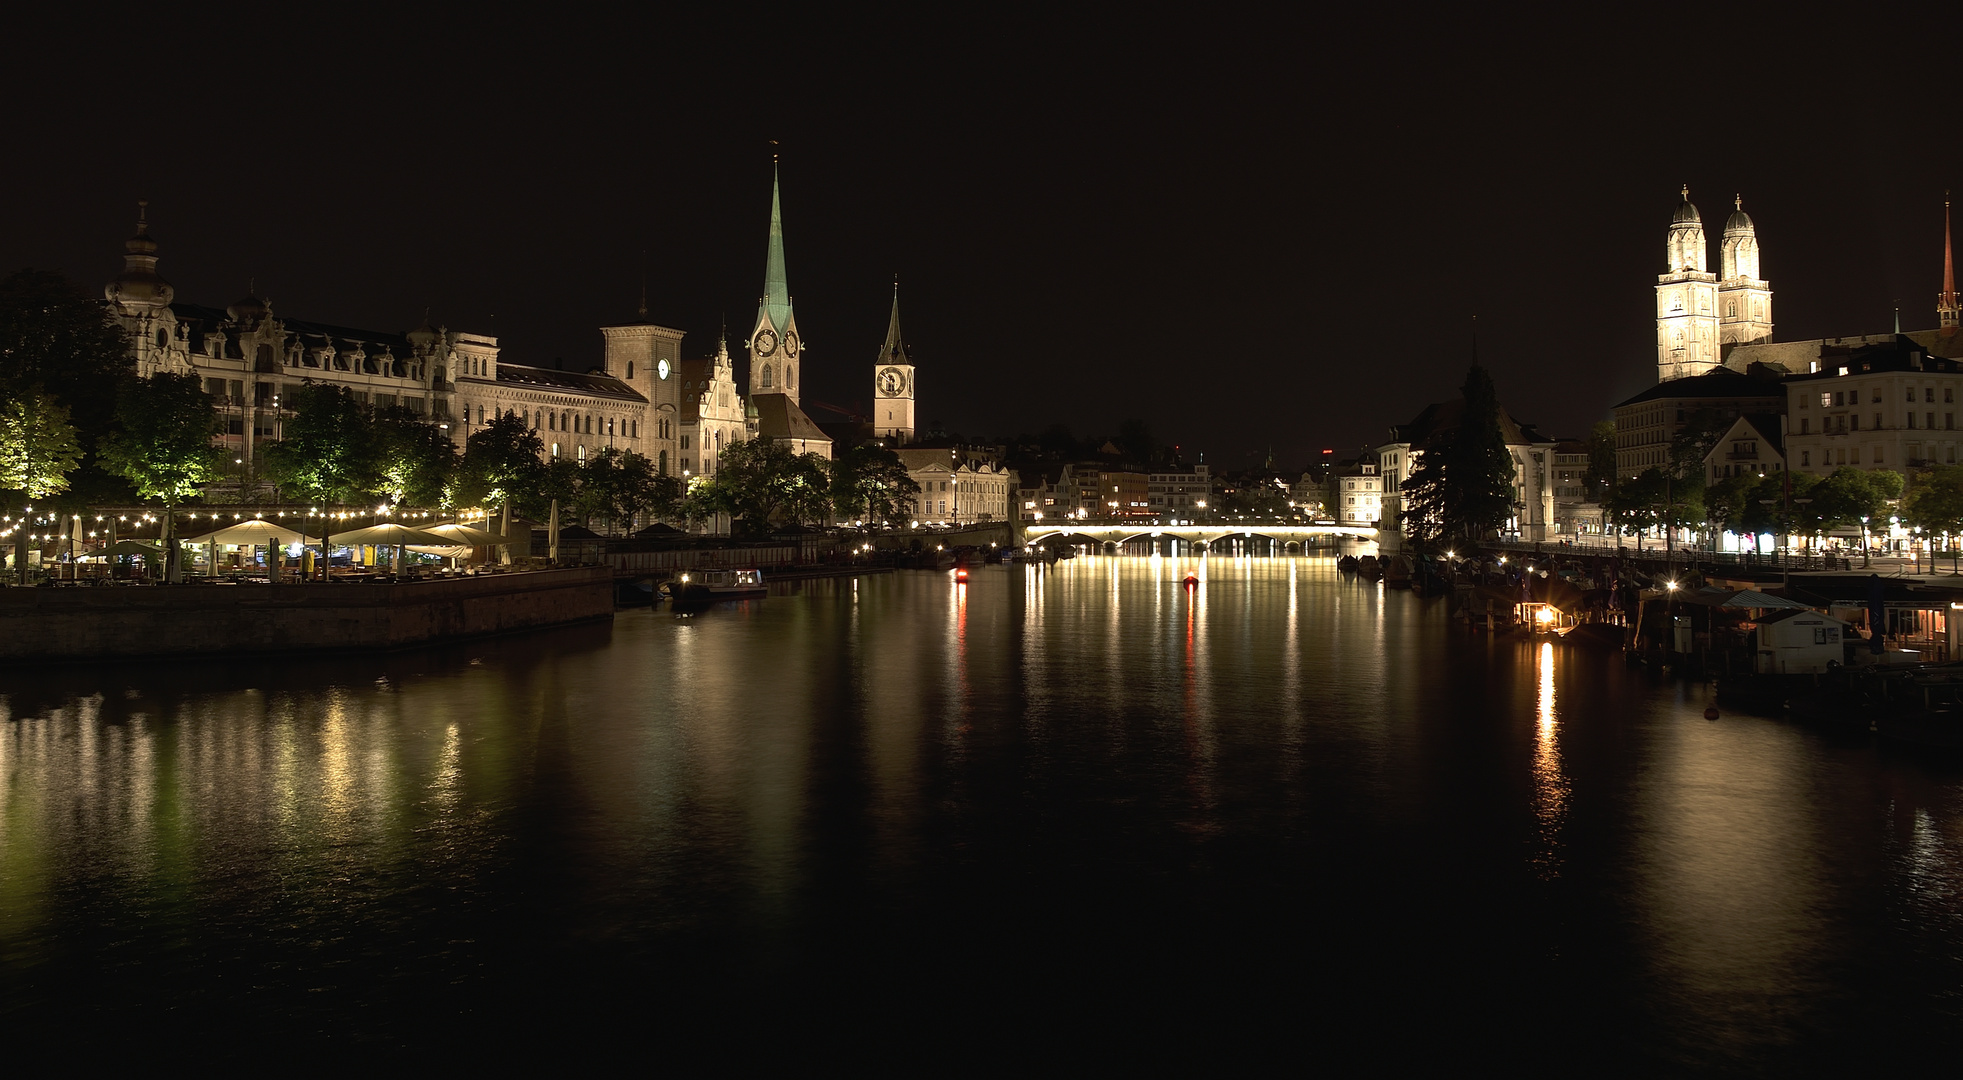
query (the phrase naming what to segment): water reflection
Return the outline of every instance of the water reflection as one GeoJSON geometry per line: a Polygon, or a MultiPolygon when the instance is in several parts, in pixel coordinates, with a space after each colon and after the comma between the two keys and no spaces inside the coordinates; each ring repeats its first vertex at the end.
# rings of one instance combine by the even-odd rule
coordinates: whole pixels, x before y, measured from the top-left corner
{"type": "Polygon", "coordinates": [[[1818,743],[1805,730],[1754,718],[1702,721],[1702,702],[1607,658],[1464,635],[1441,603],[1339,576],[1328,558],[1201,558],[1087,556],[1054,565],[979,568],[965,587],[924,572],[807,585],[689,619],[632,611],[596,637],[580,631],[380,660],[21,674],[7,685],[0,736],[0,985],[20,1025],[193,1000],[232,1027],[292,1037],[330,1029],[366,1046],[414,1043],[459,995],[518,1029],[557,1030],[532,1012],[617,992],[636,1018],[652,994],[686,1017],[772,1018],[760,995],[827,1022],[942,1008],[959,982],[962,1024],[990,1004],[1120,1002],[1123,1021],[1211,996],[1260,1007],[1279,980],[1325,1015],[1406,1028],[1417,993],[1429,1026],[1472,1016],[1515,1043],[1586,1032],[1595,1008],[1666,1071],[1685,1062],[1739,1060],[1870,1026],[1840,1019],[1857,1000],[1938,1026],[1963,970],[1963,781],[1919,763],[1818,743]]]}
{"type": "Polygon", "coordinates": [[[1537,688],[1537,719],[1533,768],[1535,787],[1535,815],[1538,823],[1537,846],[1532,862],[1543,879],[1550,880],[1559,876],[1561,867],[1561,832],[1567,818],[1570,789],[1557,743],[1558,725],[1556,706],[1555,664],[1556,653],[1552,642],[1543,642],[1536,652],[1537,688]]]}

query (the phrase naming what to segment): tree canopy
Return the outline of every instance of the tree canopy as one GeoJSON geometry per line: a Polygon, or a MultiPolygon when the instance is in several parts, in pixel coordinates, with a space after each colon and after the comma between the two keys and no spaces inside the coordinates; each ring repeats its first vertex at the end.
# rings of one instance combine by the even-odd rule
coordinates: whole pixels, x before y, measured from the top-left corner
{"type": "Polygon", "coordinates": [[[821,520],[829,514],[831,479],[827,474],[824,459],[813,453],[797,454],[783,443],[765,439],[752,439],[727,446],[719,456],[716,475],[693,486],[689,493],[689,514],[696,517],[715,512],[730,512],[745,532],[763,532],[775,525],[821,520]]]}
{"type": "Polygon", "coordinates": [[[912,513],[919,486],[911,477],[899,455],[890,449],[868,443],[846,450],[831,462],[830,498],[838,517],[882,523],[906,520],[912,513]]]}
{"type": "Polygon", "coordinates": [[[1457,426],[1441,433],[1423,448],[1402,488],[1408,508],[1404,516],[1407,531],[1419,542],[1472,543],[1503,526],[1512,513],[1515,466],[1504,439],[1499,406],[1492,379],[1482,366],[1472,365],[1461,388],[1463,410],[1457,426]]]}
{"type": "Polygon", "coordinates": [[[160,373],[147,378],[126,380],[116,399],[116,430],[103,441],[101,456],[105,468],[129,481],[141,498],[159,500],[171,507],[194,495],[220,475],[222,454],[212,441],[219,422],[195,375],[160,373]]]}

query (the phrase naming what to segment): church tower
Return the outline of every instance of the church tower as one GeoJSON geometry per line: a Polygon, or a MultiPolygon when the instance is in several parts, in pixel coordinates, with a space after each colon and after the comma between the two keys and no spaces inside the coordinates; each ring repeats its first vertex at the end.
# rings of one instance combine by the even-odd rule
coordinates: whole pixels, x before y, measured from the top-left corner
{"type": "Polygon", "coordinates": [[[1959,301],[1954,282],[1950,224],[1950,203],[1946,192],[1945,205],[1945,229],[1943,290],[1938,299],[1939,327],[1946,331],[1951,331],[1958,327],[1960,314],[1959,301]]]}
{"type": "Polygon", "coordinates": [[[1699,211],[1689,202],[1687,184],[1666,239],[1666,271],[1659,276],[1657,288],[1657,334],[1659,382],[1705,373],[1720,365],[1717,302],[1717,277],[1707,271],[1708,249],[1699,211]]]}
{"type": "Polygon", "coordinates": [[[750,366],[749,396],[783,394],[794,404],[798,403],[802,342],[797,333],[785,267],[777,173],[774,165],[765,286],[760,302],[755,326],[749,338],[750,366]]]}
{"type": "Polygon", "coordinates": [[[915,440],[915,395],[914,370],[903,344],[900,328],[896,277],[889,326],[884,344],[875,363],[874,408],[874,437],[891,440],[895,446],[905,446],[915,440]]]}
{"type": "Polygon", "coordinates": [[[1742,209],[1742,198],[1735,197],[1733,214],[1728,218],[1721,243],[1721,268],[1718,292],[1721,346],[1767,342],[1772,339],[1771,294],[1768,283],[1760,278],[1759,248],[1752,219],[1742,209]]]}

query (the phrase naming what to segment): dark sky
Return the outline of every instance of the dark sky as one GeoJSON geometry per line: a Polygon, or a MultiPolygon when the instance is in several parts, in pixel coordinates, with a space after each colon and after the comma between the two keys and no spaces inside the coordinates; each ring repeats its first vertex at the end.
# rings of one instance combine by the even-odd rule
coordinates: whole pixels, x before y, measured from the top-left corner
{"type": "Polygon", "coordinates": [[[94,290],[116,272],[137,197],[148,197],[164,273],[184,300],[223,305],[256,287],[291,317],[401,330],[421,320],[499,334],[508,360],[583,368],[598,361],[601,324],[632,320],[645,268],[650,316],[687,332],[689,354],[711,352],[723,316],[737,338],[749,332],[763,275],[772,147],[781,141],[788,270],[808,351],[805,399],[864,409],[896,272],[926,420],[972,435],[1017,433],[1064,421],[1082,436],[1134,417],[1217,466],[1305,463],[1323,446],[1351,450],[1455,391],[1477,346],[1510,410],[1553,434],[1576,435],[1654,378],[1652,289],[1678,187],[1688,182],[1714,239],[1737,191],[1756,220],[1780,339],[1885,331],[1899,297],[1905,329],[1934,324],[1944,187],[1962,183],[1952,95],[1902,47],[1928,28],[1747,30],[1656,8],[1622,26],[1596,16],[1440,23],[1409,7],[1384,20],[1188,17],[1160,23],[1139,9],[1057,19],[1042,10],[904,8],[802,21],[756,9],[708,23],[566,5],[487,14],[282,22],[273,8],[101,10],[12,26],[0,184],[0,268],[58,268],[94,290]]]}

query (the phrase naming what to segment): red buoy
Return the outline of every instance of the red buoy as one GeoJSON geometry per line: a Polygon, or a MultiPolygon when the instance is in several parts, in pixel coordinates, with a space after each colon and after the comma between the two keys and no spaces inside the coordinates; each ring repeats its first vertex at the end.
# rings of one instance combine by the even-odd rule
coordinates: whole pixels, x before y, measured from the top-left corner
{"type": "Polygon", "coordinates": [[[1194,574],[1187,574],[1183,580],[1183,585],[1187,588],[1192,589],[1198,587],[1199,581],[1194,574]]]}

